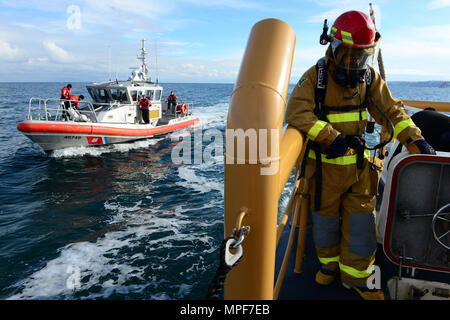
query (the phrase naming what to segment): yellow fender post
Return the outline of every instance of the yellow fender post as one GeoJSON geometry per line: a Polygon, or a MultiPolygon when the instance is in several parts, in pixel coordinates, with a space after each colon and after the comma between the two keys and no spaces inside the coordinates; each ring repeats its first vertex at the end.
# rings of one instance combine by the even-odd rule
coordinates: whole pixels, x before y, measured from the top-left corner
{"type": "Polygon", "coordinates": [[[255,24],[251,31],[239,73],[231,98],[227,121],[225,163],[225,221],[224,236],[229,237],[244,206],[248,211],[241,224],[250,227],[250,232],[243,242],[243,257],[239,264],[228,274],[225,284],[225,299],[273,299],[278,199],[300,153],[304,139],[296,129],[288,128],[282,137],[282,126],[295,45],[295,33],[289,25],[277,19],[266,19],[255,24]]]}

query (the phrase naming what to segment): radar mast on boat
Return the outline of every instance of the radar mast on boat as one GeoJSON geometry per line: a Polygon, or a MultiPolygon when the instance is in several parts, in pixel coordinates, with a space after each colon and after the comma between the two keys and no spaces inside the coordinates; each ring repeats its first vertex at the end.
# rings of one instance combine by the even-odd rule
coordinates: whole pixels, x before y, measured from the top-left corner
{"type": "Polygon", "coordinates": [[[139,55],[137,57],[138,60],[141,60],[141,64],[140,68],[132,68],[133,70],[132,75],[131,75],[129,80],[134,81],[149,81],[149,79],[147,75],[148,73],[148,69],[146,61],[146,49],[145,44],[147,40],[145,39],[141,39],[142,46],[141,47],[141,51],[139,55]]]}

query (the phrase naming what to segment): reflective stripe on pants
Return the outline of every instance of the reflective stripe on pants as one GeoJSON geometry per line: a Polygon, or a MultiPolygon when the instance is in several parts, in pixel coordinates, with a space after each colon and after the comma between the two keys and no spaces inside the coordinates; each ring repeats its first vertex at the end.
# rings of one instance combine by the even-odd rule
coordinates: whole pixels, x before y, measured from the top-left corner
{"type": "MultiPolygon", "coordinates": [[[[338,262],[342,280],[352,284],[364,286],[367,279],[372,273],[376,247],[375,218],[373,214],[376,198],[372,178],[368,172],[369,168],[366,160],[364,168],[358,171],[358,181],[341,181],[341,185],[327,185],[328,177],[324,175],[322,190],[322,200],[320,210],[312,211],[313,235],[316,251],[320,262],[324,265],[329,265],[338,262]]],[[[311,197],[314,197],[315,185],[315,177],[309,178],[311,197]]],[[[322,171],[327,174],[325,166],[322,171]]]]}

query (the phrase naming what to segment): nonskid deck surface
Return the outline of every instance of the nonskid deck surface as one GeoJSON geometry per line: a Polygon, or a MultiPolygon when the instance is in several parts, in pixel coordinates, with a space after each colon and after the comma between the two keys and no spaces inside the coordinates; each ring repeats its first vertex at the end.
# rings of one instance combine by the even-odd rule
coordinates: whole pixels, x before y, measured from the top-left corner
{"type": "MultiPolygon", "coordinates": [[[[339,274],[333,283],[328,286],[324,286],[320,285],[315,282],[315,276],[320,266],[316,253],[313,241],[311,215],[309,212],[308,219],[305,254],[303,262],[303,271],[300,275],[294,272],[295,261],[297,248],[298,227],[295,234],[291,254],[284,279],[279,296],[279,300],[363,300],[354,290],[349,290],[343,287],[341,282],[339,274]]],[[[387,286],[387,281],[393,277],[398,275],[398,266],[389,261],[386,257],[380,244],[378,244],[375,265],[380,266],[381,276],[381,286],[386,298],[389,299],[389,292],[387,286]]],[[[277,248],[276,256],[275,275],[278,275],[281,265],[291,229],[289,220],[286,225],[277,248]]],[[[450,274],[435,272],[424,270],[415,270],[416,278],[439,282],[450,283],[450,274]]],[[[411,277],[403,267],[402,276],[407,277],[411,277]]]]}
{"type": "MultiPolygon", "coordinates": [[[[305,254],[303,262],[303,271],[300,275],[294,272],[297,247],[298,229],[295,232],[292,249],[285,275],[279,296],[279,300],[360,300],[359,295],[350,290],[345,289],[341,284],[339,275],[334,282],[328,286],[322,286],[315,282],[315,273],[319,270],[320,264],[317,258],[312,237],[312,227],[310,214],[308,214],[308,221],[305,254]]],[[[289,219],[284,230],[277,248],[276,256],[275,275],[278,275],[284,255],[284,249],[287,245],[291,228],[289,219]]]]}
{"type": "Polygon", "coordinates": [[[167,112],[162,114],[162,115],[158,122],[158,125],[164,125],[169,123],[169,121],[175,119],[175,117],[173,113],[169,111],[167,112]]]}

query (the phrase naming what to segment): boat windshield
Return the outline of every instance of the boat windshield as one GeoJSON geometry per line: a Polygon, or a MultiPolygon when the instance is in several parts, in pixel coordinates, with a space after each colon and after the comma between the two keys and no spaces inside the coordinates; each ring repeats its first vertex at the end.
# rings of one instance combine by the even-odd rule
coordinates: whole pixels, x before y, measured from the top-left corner
{"type": "Polygon", "coordinates": [[[131,92],[130,90],[131,96],[131,98],[133,102],[139,101],[138,100],[138,92],[134,90],[132,90],[131,92]]]}
{"type": "Polygon", "coordinates": [[[128,97],[127,95],[127,91],[126,89],[112,88],[114,89],[110,89],[110,91],[112,99],[118,101],[122,103],[129,103],[128,97]]]}
{"type": "Polygon", "coordinates": [[[88,88],[88,91],[91,96],[95,102],[102,103],[107,103],[111,100],[107,92],[107,90],[103,89],[88,88]]]}
{"type": "Polygon", "coordinates": [[[145,93],[146,96],[149,100],[153,101],[154,99],[154,90],[146,90],[145,93]]]}

